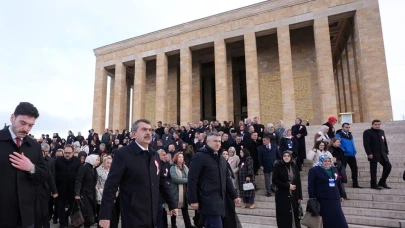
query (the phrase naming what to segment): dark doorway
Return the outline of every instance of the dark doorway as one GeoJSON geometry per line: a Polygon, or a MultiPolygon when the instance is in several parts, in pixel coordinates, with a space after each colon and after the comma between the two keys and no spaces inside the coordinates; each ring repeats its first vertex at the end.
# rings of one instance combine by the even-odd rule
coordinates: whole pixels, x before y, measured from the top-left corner
{"type": "Polygon", "coordinates": [[[202,119],[211,121],[216,119],[216,108],[215,85],[215,66],[214,62],[211,62],[207,63],[203,63],[200,65],[201,73],[201,95],[202,99],[201,110],[202,119]]]}
{"type": "Polygon", "coordinates": [[[233,90],[234,112],[234,119],[236,126],[238,122],[238,121],[243,120],[248,117],[247,108],[247,98],[246,77],[245,56],[239,56],[241,57],[236,57],[232,58],[233,86],[233,90]]]}

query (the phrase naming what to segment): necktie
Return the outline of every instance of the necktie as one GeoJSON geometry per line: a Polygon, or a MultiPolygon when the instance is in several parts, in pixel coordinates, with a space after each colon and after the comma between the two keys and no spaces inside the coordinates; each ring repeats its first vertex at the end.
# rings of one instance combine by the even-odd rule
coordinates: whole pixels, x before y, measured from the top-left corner
{"type": "Polygon", "coordinates": [[[268,152],[269,151],[271,150],[271,149],[269,145],[267,147],[268,152]]]}
{"type": "Polygon", "coordinates": [[[17,137],[16,140],[17,147],[20,148],[21,144],[21,138],[17,137]]]}

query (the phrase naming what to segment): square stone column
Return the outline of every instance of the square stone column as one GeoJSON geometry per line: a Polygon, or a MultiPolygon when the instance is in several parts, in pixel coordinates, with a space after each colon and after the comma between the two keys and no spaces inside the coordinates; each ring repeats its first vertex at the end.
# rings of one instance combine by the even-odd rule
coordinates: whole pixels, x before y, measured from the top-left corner
{"type": "Polygon", "coordinates": [[[330,38],[328,18],[326,16],[322,18],[318,18],[314,20],[314,34],[316,55],[318,75],[320,93],[321,99],[320,97],[321,102],[319,106],[321,110],[323,120],[319,120],[324,122],[331,116],[337,117],[338,114],[336,102],[336,97],[335,90],[332,58],[330,38]]]}
{"type": "Polygon", "coordinates": [[[139,119],[141,118],[145,118],[145,107],[144,103],[145,99],[146,67],[146,63],[144,59],[140,58],[135,60],[135,68],[134,83],[133,94],[132,121],[134,122],[139,119]]]}
{"type": "Polygon", "coordinates": [[[192,55],[191,51],[188,46],[184,48],[180,49],[180,89],[180,124],[183,125],[192,120],[192,55]]]}
{"type": "Polygon", "coordinates": [[[214,43],[215,67],[215,94],[216,102],[216,120],[223,122],[224,120],[228,121],[230,120],[229,113],[228,87],[227,66],[226,44],[224,40],[216,40],[214,43]]]}
{"type": "Polygon", "coordinates": [[[361,98],[360,100],[359,93],[358,78],[356,72],[356,66],[354,51],[353,40],[353,36],[351,36],[347,44],[346,50],[347,50],[348,72],[350,76],[350,91],[352,99],[353,111],[354,112],[353,117],[353,121],[354,123],[358,123],[362,122],[362,112],[360,108],[361,98]]]}
{"type": "Polygon", "coordinates": [[[259,83],[257,54],[256,37],[254,31],[253,33],[249,33],[244,35],[245,60],[246,70],[246,80],[248,117],[251,118],[257,117],[261,118],[260,101],[259,83]]]}
{"type": "MultiPolygon", "coordinates": [[[[161,121],[164,123],[168,122],[167,121],[167,99],[168,93],[167,95],[168,79],[168,61],[167,57],[165,53],[159,53],[158,55],[157,53],[156,68],[156,103],[155,101],[156,106],[155,117],[156,121],[161,121]]],[[[154,124],[156,123],[151,123],[154,124]]]]}
{"type": "Polygon", "coordinates": [[[106,103],[107,87],[107,83],[108,75],[107,71],[104,67],[98,68],[97,66],[95,73],[94,95],[93,106],[93,111],[92,126],[95,131],[95,132],[100,133],[104,132],[106,117],[106,103]]]}
{"type": "Polygon", "coordinates": [[[294,125],[294,121],[296,118],[295,100],[294,87],[294,83],[292,63],[291,47],[290,36],[290,32],[289,25],[285,25],[277,28],[278,49],[279,53],[280,77],[281,90],[282,98],[282,116],[284,122],[286,126],[290,126],[294,125]]]}
{"type": "Polygon", "coordinates": [[[370,122],[374,119],[379,119],[383,121],[390,121],[393,117],[386,62],[379,8],[377,0],[371,0],[366,2],[368,7],[356,11],[355,18],[355,35],[357,54],[358,52],[357,58],[359,65],[359,82],[361,86],[361,100],[364,114],[363,117],[363,121],[370,122]]]}
{"type": "Polygon", "coordinates": [[[110,77],[110,85],[109,102],[109,121],[108,128],[114,130],[115,132],[115,129],[113,129],[114,109],[114,87],[115,77],[110,77]]]}
{"type": "Polygon", "coordinates": [[[117,63],[115,67],[115,71],[114,94],[114,109],[113,128],[118,130],[121,131],[127,127],[125,127],[126,121],[125,122],[126,115],[126,99],[127,95],[126,76],[126,68],[123,63],[117,63]]]}

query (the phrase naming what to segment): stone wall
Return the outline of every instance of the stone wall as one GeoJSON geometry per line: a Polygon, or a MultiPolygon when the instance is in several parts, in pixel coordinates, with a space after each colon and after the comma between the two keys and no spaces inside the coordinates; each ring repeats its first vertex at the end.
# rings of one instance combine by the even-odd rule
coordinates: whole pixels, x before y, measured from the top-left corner
{"type": "MultiPolygon", "coordinates": [[[[309,120],[311,124],[321,124],[323,121],[321,116],[320,101],[320,96],[318,84],[318,77],[315,48],[313,26],[290,30],[292,58],[292,62],[294,82],[296,115],[304,120],[309,120]]],[[[334,87],[329,89],[334,90],[334,87]]]]}
{"type": "Polygon", "coordinates": [[[279,56],[278,49],[277,34],[275,33],[270,35],[259,37],[257,38],[258,54],[258,70],[259,74],[261,115],[261,120],[262,124],[266,125],[267,123],[271,123],[276,124],[278,120],[282,119],[282,107],[281,90],[280,75],[279,56]]]}

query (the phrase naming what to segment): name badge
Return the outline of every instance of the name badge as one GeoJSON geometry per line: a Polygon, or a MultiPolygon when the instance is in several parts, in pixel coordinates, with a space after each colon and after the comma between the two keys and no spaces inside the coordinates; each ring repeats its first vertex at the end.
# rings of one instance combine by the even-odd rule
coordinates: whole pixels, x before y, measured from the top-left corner
{"type": "Polygon", "coordinates": [[[329,187],[335,187],[335,180],[333,179],[329,179],[329,187]]]}
{"type": "Polygon", "coordinates": [[[293,148],[292,147],[292,144],[288,144],[289,149],[293,148]]]}

